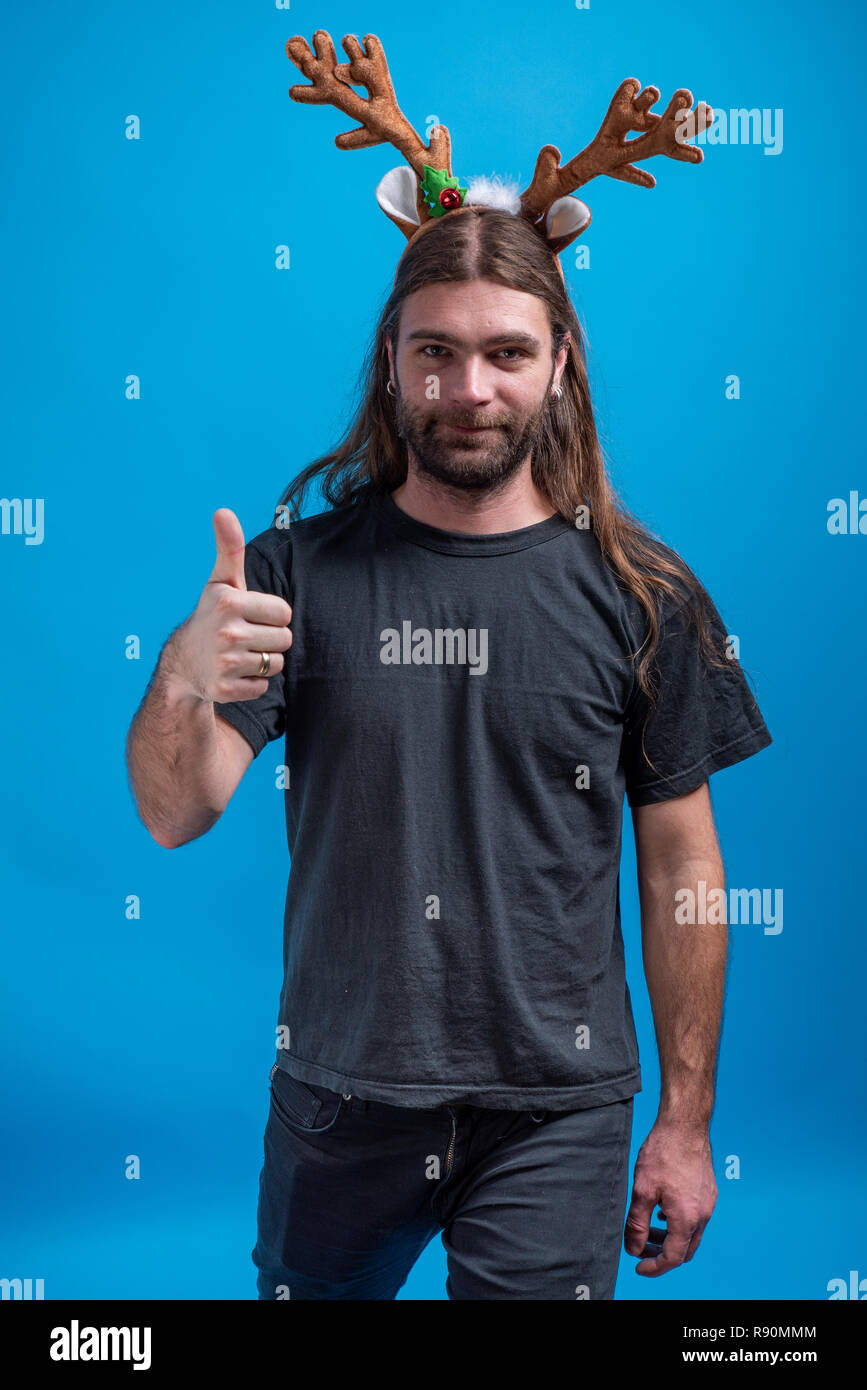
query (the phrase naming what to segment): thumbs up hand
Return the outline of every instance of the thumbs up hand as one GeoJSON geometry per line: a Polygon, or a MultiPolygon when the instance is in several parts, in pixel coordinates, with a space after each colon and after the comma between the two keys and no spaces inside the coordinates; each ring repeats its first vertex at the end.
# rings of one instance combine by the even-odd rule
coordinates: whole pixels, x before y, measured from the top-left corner
{"type": "Polygon", "coordinates": [[[229,508],[220,508],[212,516],[218,554],[215,565],[194,612],[173,636],[165,650],[168,671],[175,684],[198,698],[222,703],[255,699],[266,692],[269,679],[283,670],[284,654],[292,644],[290,605],[279,595],[248,591],[245,576],[245,540],[239,519],[229,508]],[[268,653],[268,673],[258,677],[264,653],[268,653]]]}

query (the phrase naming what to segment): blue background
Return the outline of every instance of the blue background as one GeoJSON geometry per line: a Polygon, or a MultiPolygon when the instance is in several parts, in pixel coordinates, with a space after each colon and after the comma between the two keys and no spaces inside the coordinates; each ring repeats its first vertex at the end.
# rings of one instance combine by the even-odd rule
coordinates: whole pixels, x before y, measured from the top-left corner
{"type": "MultiPolygon", "coordinates": [[[[6,7],[3,70],[4,496],[45,498],[44,543],[0,535],[4,603],[3,1066],[1,1277],[44,1277],[46,1298],[255,1298],[255,1206],[281,975],[281,928],[287,864],[277,742],[256,759],[217,826],[174,853],[158,847],[139,821],[127,783],[123,741],[166,636],[193,608],[214,564],[213,511],[231,506],[250,537],[268,526],[283,485],[344,432],[358,372],[404,241],[373,200],[376,181],[401,158],[386,147],[341,153],[332,138],[351,123],[333,110],[291,103],[286,89],[301,78],[283,52],[291,34],[376,32],[384,43],[400,104],[418,130],[434,114],[451,129],[455,172],[529,180],[539,146],[553,141],[568,159],[592,138],[619,82],[629,75],[661,88],[660,112],[678,85],[717,108],[783,108],[784,146],[774,157],[755,144],[706,147],[702,166],[654,160],[655,191],[600,178],[583,190],[594,224],[562,259],[589,340],[594,402],[612,473],[627,503],[699,572],[740,646],[775,744],[711,781],[729,885],[784,889],[783,933],[735,925],[712,1140],[720,1199],[695,1259],[659,1280],[641,1279],[623,1254],[618,1299],[827,1298],[828,1279],[867,1269],[863,1191],[864,537],[828,535],[827,501],[867,485],[863,459],[864,182],[854,147],[865,17],[859,4],[744,1],[689,9],[640,3],[453,3],[418,11],[399,3],[155,3],[132,7],[91,3],[6,7]],[[141,1156],[141,1180],[124,1178],[126,1155],[141,1156]],[[141,920],[126,919],[127,894],[141,896],[141,920]],[[141,139],[124,138],[127,115],[140,116],[141,139]],[[574,269],[574,250],[588,244],[591,269],[574,269]],[[124,398],[130,373],[141,377],[141,400],[124,398]],[[727,1155],[740,1156],[741,1178],[725,1179],[727,1155]],[[126,659],[128,635],[141,637],[141,660],[126,659]],[[730,373],[741,378],[740,400],[724,398],[730,373]],[[275,269],[276,247],[286,243],[292,269],[275,269]]],[[[633,844],[626,811],[622,913],[645,1087],[636,1100],[632,1159],[655,1118],[658,1080],[652,1022],[642,972],[633,844]]],[[[445,1299],[445,1256],[435,1239],[399,1297],[445,1299]]]]}

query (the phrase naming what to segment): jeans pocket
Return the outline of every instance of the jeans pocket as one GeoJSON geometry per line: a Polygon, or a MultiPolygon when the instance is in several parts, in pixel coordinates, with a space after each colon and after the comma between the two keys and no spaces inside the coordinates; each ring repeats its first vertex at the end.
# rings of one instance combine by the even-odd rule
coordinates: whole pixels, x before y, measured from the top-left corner
{"type": "Polygon", "coordinates": [[[303,1082],[276,1065],[272,1068],[270,1088],[272,1107],[281,1122],[293,1129],[309,1133],[317,1133],[331,1128],[337,1119],[343,1104],[343,1098],[341,1094],[324,1087],[303,1082]]]}

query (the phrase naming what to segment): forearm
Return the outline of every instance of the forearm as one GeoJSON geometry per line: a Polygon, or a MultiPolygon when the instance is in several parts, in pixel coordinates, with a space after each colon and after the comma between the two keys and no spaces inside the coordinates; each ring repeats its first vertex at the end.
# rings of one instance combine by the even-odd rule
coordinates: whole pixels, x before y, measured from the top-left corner
{"type": "Polygon", "coordinates": [[[177,635],[173,634],[165,645],[144,698],[127,735],[126,754],[130,784],[142,820],[157,842],[171,848],[204,834],[220,816],[225,806],[226,773],[219,744],[213,701],[196,696],[172,671],[177,635]]]}
{"type": "Polygon", "coordinates": [[[706,858],[692,859],[639,878],[644,968],[653,1012],[661,1072],[660,1118],[673,1123],[706,1128],[714,1105],[716,1063],[724,989],[727,948],[727,925],[676,919],[685,915],[682,901],[675,895],[687,888],[699,900],[699,882],[704,881],[708,898],[715,888],[724,888],[724,869],[718,853],[706,858]]]}

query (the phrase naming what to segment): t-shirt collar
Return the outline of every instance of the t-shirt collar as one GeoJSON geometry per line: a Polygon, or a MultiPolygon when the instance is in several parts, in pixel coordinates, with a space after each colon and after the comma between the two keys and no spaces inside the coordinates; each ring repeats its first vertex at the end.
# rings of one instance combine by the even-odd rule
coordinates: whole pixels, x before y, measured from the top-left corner
{"type": "Polygon", "coordinates": [[[507,553],[528,548],[544,542],[572,528],[571,524],[558,513],[544,520],[522,528],[499,533],[471,534],[434,527],[411,517],[396,504],[389,493],[374,494],[371,500],[374,511],[403,538],[418,545],[447,554],[471,556],[483,556],[507,553]]]}

